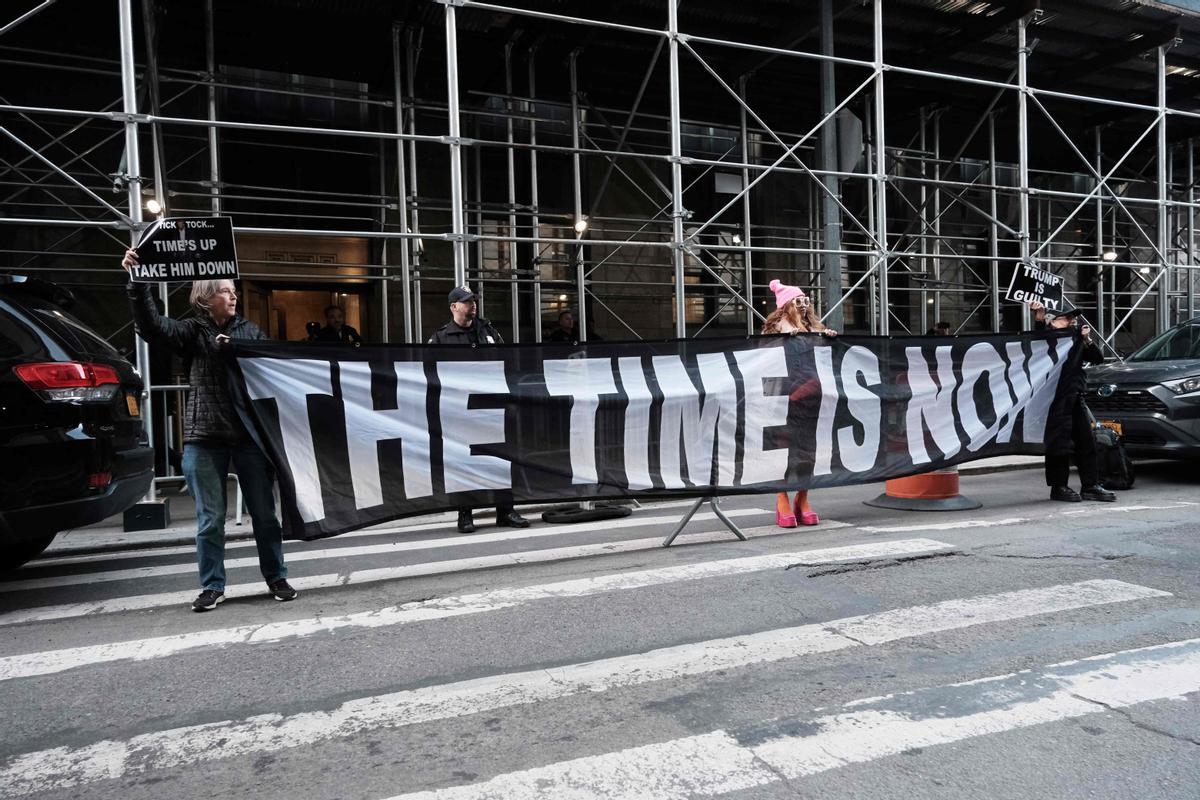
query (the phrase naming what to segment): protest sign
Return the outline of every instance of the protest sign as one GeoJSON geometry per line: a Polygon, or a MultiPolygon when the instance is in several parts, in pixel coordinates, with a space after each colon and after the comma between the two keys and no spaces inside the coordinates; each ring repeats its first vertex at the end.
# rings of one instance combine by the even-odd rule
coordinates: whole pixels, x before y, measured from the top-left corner
{"type": "Polygon", "coordinates": [[[149,226],[143,234],[136,247],[139,263],[130,268],[131,281],[148,283],[224,279],[237,279],[238,273],[232,222],[229,217],[159,219],[149,226]]]}
{"type": "Polygon", "coordinates": [[[1015,269],[1005,297],[1010,300],[1023,303],[1034,301],[1042,303],[1049,312],[1063,312],[1063,277],[1051,273],[1034,265],[1020,264],[1015,269]]]}
{"type": "Polygon", "coordinates": [[[786,336],[558,346],[528,344],[481,347],[377,345],[348,349],[241,340],[230,342],[233,398],[245,423],[277,468],[286,536],[319,538],[401,517],[472,506],[625,497],[730,495],[879,482],[989,456],[1042,453],[1047,414],[1076,339],[1066,332],[1046,331],[1019,335],[988,335],[933,339],[922,337],[786,336]]]}

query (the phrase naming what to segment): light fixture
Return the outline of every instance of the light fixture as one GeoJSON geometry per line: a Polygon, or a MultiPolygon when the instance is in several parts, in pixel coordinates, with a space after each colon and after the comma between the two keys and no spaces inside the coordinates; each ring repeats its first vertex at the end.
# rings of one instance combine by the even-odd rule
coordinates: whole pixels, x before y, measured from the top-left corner
{"type": "Polygon", "coordinates": [[[740,233],[735,232],[732,237],[732,243],[736,245],[742,244],[742,238],[740,233]]]}
{"type": "Polygon", "coordinates": [[[157,216],[162,214],[163,209],[160,203],[155,199],[151,198],[145,203],[146,210],[152,214],[157,216]]]}
{"type": "Polygon", "coordinates": [[[1144,266],[1139,269],[1139,273],[1142,274],[1150,274],[1151,270],[1152,269],[1148,266],[1144,266]]]}
{"type": "Polygon", "coordinates": [[[927,298],[927,304],[929,305],[933,305],[934,303],[934,299],[932,298],[927,298]]]}
{"type": "Polygon", "coordinates": [[[566,294],[560,294],[558,300],[559,298],[559,301],[563,302],[567,301],[568,297],[566,294]]]}
{"type": "Polygon", "coordinates": [[[1117,252],[1113,249],[1106,249],[1102,254],[1102,260],[1106,262],[1112,262],[1116,260],[1118,256],[1117,252]]]}
{"type": "Polygon", "coordinates": [[[586,218],[581,218],[574,223],[574,229],[577,234],[582,234],[587,230],[588,226],[588,222],[586,218]]]}

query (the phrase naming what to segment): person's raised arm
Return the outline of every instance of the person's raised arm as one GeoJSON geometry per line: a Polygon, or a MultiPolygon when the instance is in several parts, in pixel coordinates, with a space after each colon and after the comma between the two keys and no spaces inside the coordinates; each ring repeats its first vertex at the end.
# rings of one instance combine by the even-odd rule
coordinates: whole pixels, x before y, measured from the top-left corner
{"type": "MultiPolygon", "coordinates": [[[[148,284],[130,281],[126,288],[128,298],[137,333],[150,344],[165,346],[183,355],[190,352],[194,344],[194,334],[189,324],[163,316],[158,310],[148,284]]],[[[128,273],[132,267],[138,263],[137,252],[128,248],[121,263],[122,268],[128,273]]]]}

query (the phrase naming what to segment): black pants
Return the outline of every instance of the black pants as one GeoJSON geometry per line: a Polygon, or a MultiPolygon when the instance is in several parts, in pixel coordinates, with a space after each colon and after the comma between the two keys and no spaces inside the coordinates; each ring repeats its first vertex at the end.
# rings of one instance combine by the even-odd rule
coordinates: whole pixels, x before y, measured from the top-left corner
{"type": "MultiPolygon", "coordinates": [[[[1071,405],[1071,413],[1069,422],[1072,452],[1047,453],[1045,457],[1045,476],[1048,487],[1069,485],[1071,455],[1073,455],[1082,486],[1091,486],[1099,483],[1095,443],[1089,417],[1082,397],[1078,397],[1071,405]]],[[[1063,420],[1061,424],[1068,424],[1068,420],[1063,420]]]]}
{"type": "MultiPolygon", "coordinates": [[[[509,515],[515,511],[513,504],[507,504],[505,505],[497,505],[496,510],[497,517],[501,518],[509,515]]],[[[474,509],[470,508],[461,508],[460,511],[465,512],[473,512],[474,509]]]]}

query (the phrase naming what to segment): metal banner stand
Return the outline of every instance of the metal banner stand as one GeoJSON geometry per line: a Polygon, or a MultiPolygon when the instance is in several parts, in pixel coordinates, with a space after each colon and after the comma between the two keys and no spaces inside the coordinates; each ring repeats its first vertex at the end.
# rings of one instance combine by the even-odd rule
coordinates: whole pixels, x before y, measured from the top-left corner
{"type": "Polygon", "coordinates": [[[669,547],[686,526],[704,502],[708,502],[717,518],[740,540],[746,541],[746,537],[734,522],[726,516],[719,506],[719,498],[714,496],[700,497],[682,518],[672,533],[666,537],[662,543],[662,547],[669,547]]]}

